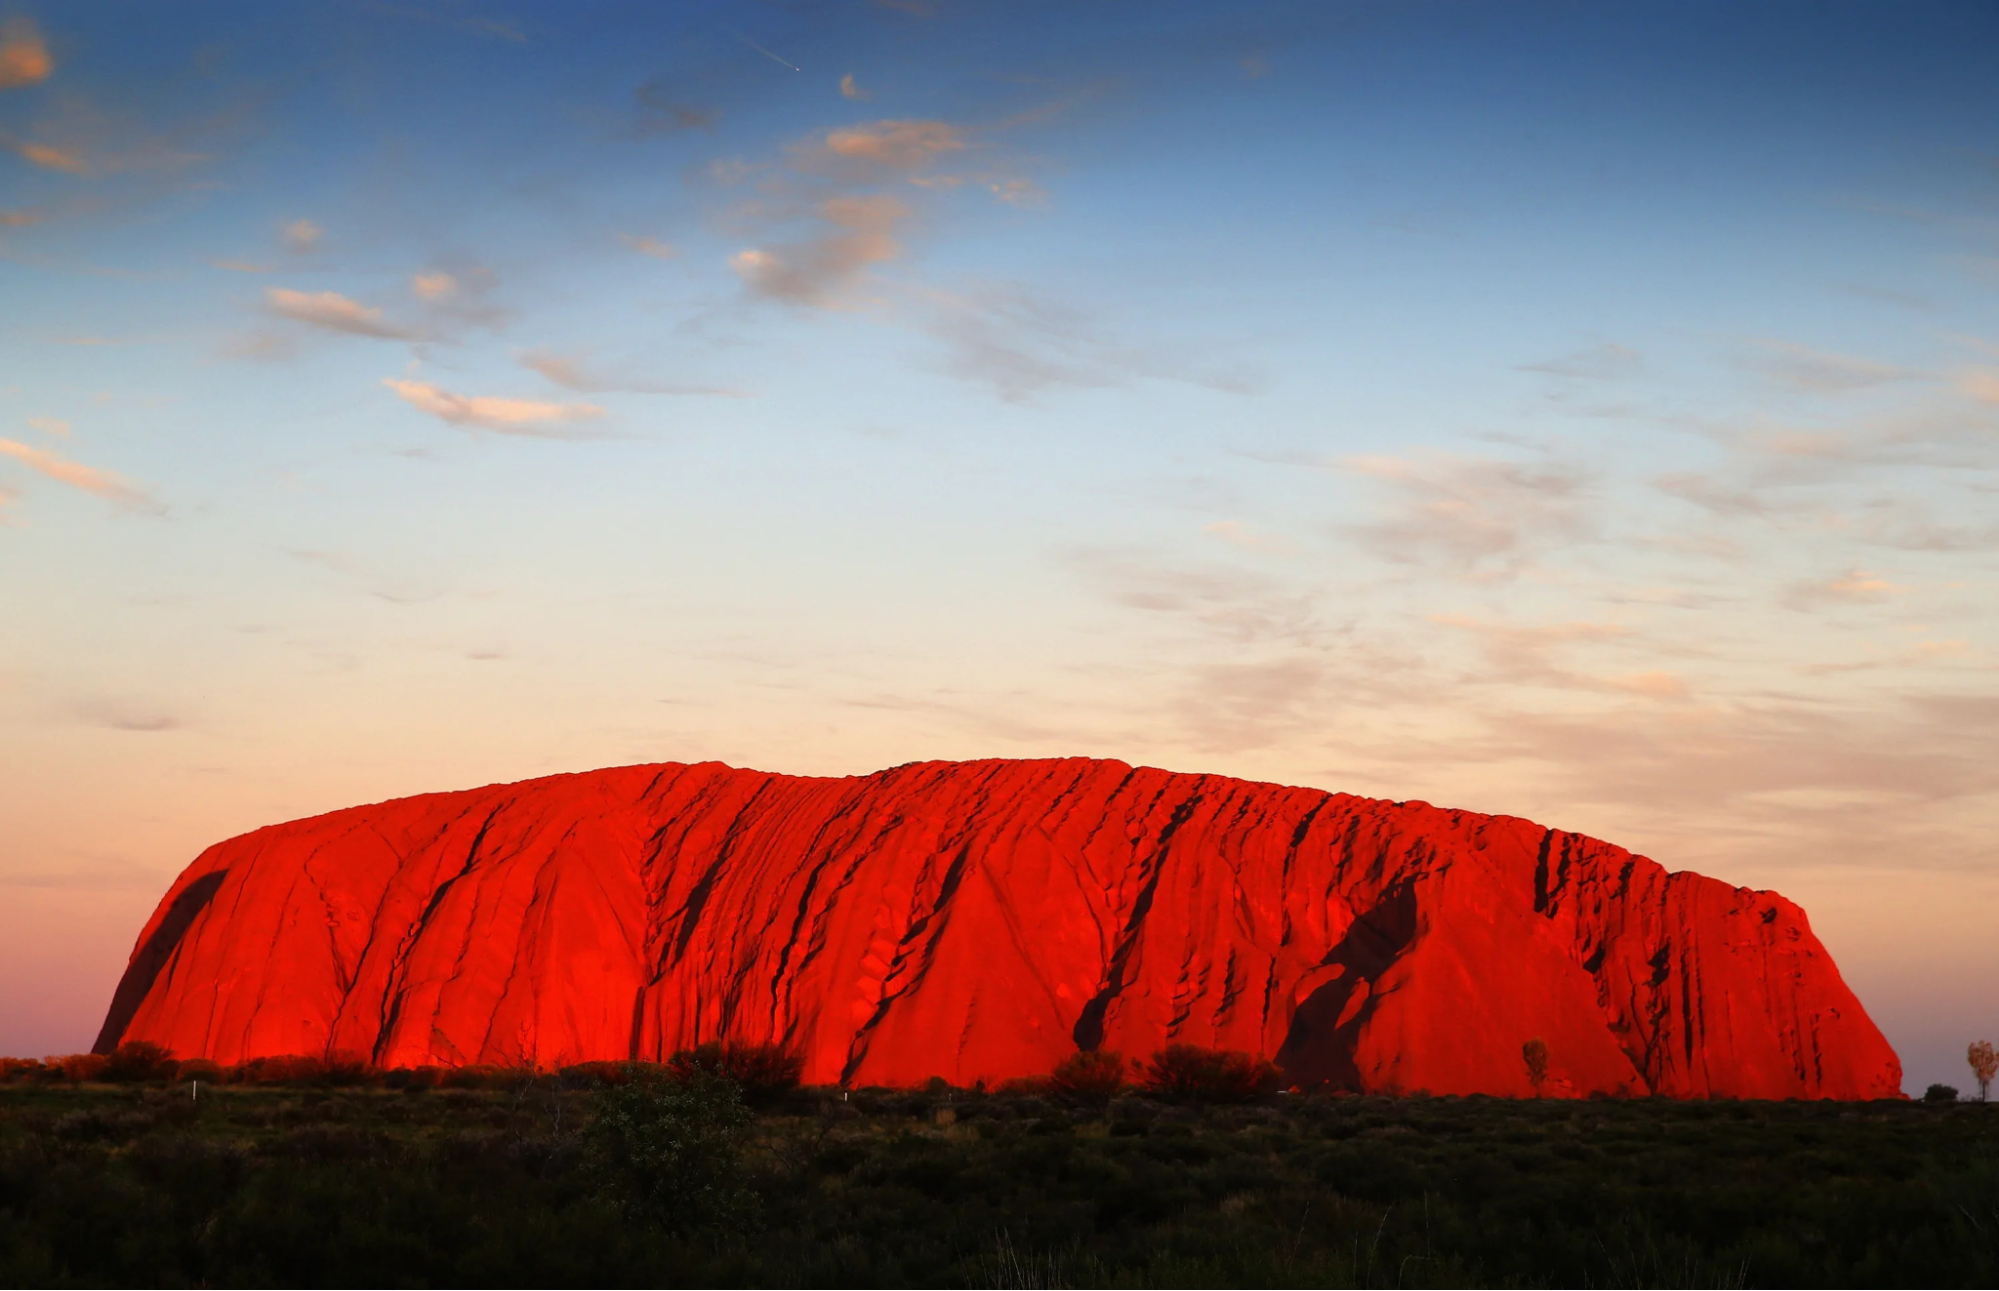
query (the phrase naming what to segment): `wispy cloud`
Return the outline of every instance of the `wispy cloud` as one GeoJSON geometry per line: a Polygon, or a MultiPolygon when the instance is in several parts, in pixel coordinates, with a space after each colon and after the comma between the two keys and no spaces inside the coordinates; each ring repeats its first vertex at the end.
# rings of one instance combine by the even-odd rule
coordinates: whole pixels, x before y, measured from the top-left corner
{"type": "Polygon", "coordinates": [[[1637,350],[1614,343],[1606,343],[1538,363],[1521,365],[1522,371],[1536,371],[1567,378],[1603,381],[1623,379],[1637,374],[1642,368],[1642,358],[1637,350]]]}
{"type": "Polygon", "coordinates": [[[843,75],[839,83],[839,91],[844,98],[853,101],[864,101],[869,99],[873,96],[858,85],[852,72],[843,75]]]}
{"type": "Polygon", "coordinates": [[[446,300],[455,295],[459,288],[458,280],[451,274],[440,270],[411,275],[411,291],[420,299],[427,302],[438,302],[446,300]]]}
{"type": "Polygon", "coordinates": [[[186,725],[183,720],[156,706],[111,700],[89,700],[74,704],[71,715],[87,724],[120,731],[140,733],[162,733],[181,729],[186,725]]]}
{"type": "Polygon", "coordinates": [[[846,293],[870,266],[897,258],[901,250],[895,227],[910,214],[907,206],[892,197],[877,195],[832,197],[819,205],[817,215],[831,229],[810,241],[783,246],[745,249],[730,257],[729,266],[755,295],[795,304],[829,308],[847,303],[846,293]]]}
{"type": "Polygon", "coordinates": [[[881,121],[831,129],[793,147],[794,164],[807,170],[837,170],[860,173],[916,171],[947,155],[964,150],[969,145],[961,128],[939,120],[903,119],[881,121]]]}
{"type": "Polygon", "coordinates": [[[46,217],[44,212],[33,208],[0,208],[0,228],[23,228],[39,223],[46,217]]]}
{"type": "Polygon", "coordinates": [[[95,495],[134,511],[161,515],[167,509],[138,485],[121,477],[62,457],[54,453],[12,440],[0,438],[0,455],[11,457],[48,478],[95,495]]]}
{"type": "Polygon", "coordinates": [[[91,168],[80,153],[74,150],[18,139],[7,139],[4,145],[28,162],[43,168],[79,175],[87,173],[91,168]]]}
{"type": "Polygon", "coordinates": [[[675,382],[666,382],[599,369],[580,358],[543,349],[521,352],[516,359],[522,366],[536,372],[555,384],[582,393],[630,392],[634,393],[744,397],[744,392],[721,387],[675,382]]]}
{"type": "Polygon", "coordinates": [[[51,417],[35,416],[27,418],[27,424],[33,429],[52,436],[67,438],[71,433],[71,424],[65,420],[51,417]]]}
{"type": "Polygon", "coordinates": [[[1793,609],[1803,609],[1826,602],[1840,602],[1864,604],[1880,602],[1909,590],[1877,574],[1866,570],[1855,569],[1837,577],[1795,584],[1786,600],[1793,609]]]}
{"type": "Polygon", "coordinates": [[[285,318],[328,330],[354,335],[384,339],[411,339],[412,332],[384,321],[382,310],[364,305],[336,292],[307,293],[283,288],[269,288],[266,292],[266,302],[272,311],[285,318]]]}
{"type": "Polygon", "coordinates": [[[31,20],[23,17],[10,19],[0,25],[0,90],[15,89],[39,83],[49,78],[54,70],[54,64],[39,30],[31,20]]]}
{"type": "Polygon", "coordinates": [[[640,137],[656,137],[676,134],[690,130],[706,130],[712,128],[721,116],[717,109],[695,105],[684,98],[662,81],[655,79],[646,82],[633,91],[636,115],[632,131],[640,137]]]}
{"type": "Polygon", "coordinates": [[[930,291],[921,293],[925,329],[946,346],[945,370],[962,378],[990,385],[999,397],[1009,402],[1024,402],[1057,388],[1098,389],[1120,387],[1139,379],[1175,380],[1234,394],[1247,393],[1255,384],[1249,374],[1231,371],[1201,357],[1167,348],[1132,346],[1113,337],[1093,316],[1061,302],[1016,286],[990,286],[962,292],[930,291]]]}
{"type": "Polygon", "coordinates": [[[293,253],[302,254],[316,250],[325,230],[311,219],[298,219],[285,224],[280,231],[284,246],[293,253]]]}
{"type": "Polygon", "coordinates": [[[216,259],[209,262],[213,267],[232,272],[259,274],[273,272],[273,265],[230,259],[216,259]]]}
{"type": "Polygon", "coordinates": [[[1972,370],[1958,373],[1956,384],[1961,391],[1974,400],[1982,403],[1999,404],[1999,374],[1988,370],[1972,370]]]}
{"type": "Polygon", "coordinates": [[[1377,480],[1388,489],[1392,502],[1384,519],[1354,527],[1350,530],[1381,557],[1403,563],[1439,558],[1468,571],[1489,561],[1519,561],[1546,539],[1579,537],[1586,529],[1591,477],[1576,467],[1556,462],[1530,463],[1443,453],[1411,455],[1361,455],[1342,460],[1347,471],[1377,480]]]}
{"type": "Polygon", "coordinates": [[[1221,520],[1202,526],[1202,531],[1215,539],[1246,550],[1275,555],[1296,555],[1296,548],[1284,539],[1264,534],[1236,520],[1221,520]]]}
{"type": "Polygon", "coordinates": [[[503,434],[544,438],[585,438],[586,432],[568,428],[570,423],[595,419],[604,413],[600,406],[584,403],[562,403],[488,396],[463,396],[424,382],[391,378],[382,383],[416,409],[454,425],[475,426],[503,434]]]}
{"type": "Polygon", "coordinates": [[[1743,361],[1775,382],[1800,392],[1819,394],[1843,393],[1865,389],[1904,379],[1913,375],[1903,368],[1854,356],[1824,351],[1785,341],[1760,339],[1753,342],[1743,361]]]}
{"type": "Polygon", "coordinates": [[[677,249],[672,245],[651,236],[620,234],[620,240],[629,248],[645,256],[660,259],[671,259],[678,255],[677,249]]]}
{"type": "Polygon", "coordinates": [[[526,35],[512,22],[474,16],[456,17],[413,6],[393,5],[376,0],[361,6],[373,12],[410,20],[446,25],[471,34],[519,45],[528,44],[526,35]]]}

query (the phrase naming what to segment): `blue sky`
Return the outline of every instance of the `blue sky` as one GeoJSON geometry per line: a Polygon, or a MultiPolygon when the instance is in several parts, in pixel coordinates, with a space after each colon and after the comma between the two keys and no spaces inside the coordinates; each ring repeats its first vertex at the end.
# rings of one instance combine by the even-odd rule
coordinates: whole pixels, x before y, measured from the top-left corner
{"type": "Polygon", "coordinates": [[[1995,920],[1994,488],[1999,486],[1999,163],[1989,6],[987,5],[940,1],[811,5],[34,5],[0,14],[0,890],[0,1017],[0,1052],[85,1045],[146,909],[200,846],[263,823],[384,797],[620,762],[715,758],[779,771],[848,774],[921,757],[1090,754],[1524,815],[1800,900],[1921,1085],[1957,1077],[1964,1040],[1999,1028],[1985,1001],[1984,932],[1995,920]]]}

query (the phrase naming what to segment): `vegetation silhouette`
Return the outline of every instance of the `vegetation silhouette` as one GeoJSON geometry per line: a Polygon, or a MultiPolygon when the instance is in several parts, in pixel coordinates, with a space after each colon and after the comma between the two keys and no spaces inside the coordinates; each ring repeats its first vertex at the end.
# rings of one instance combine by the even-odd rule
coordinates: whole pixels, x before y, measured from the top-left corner
{"type": "Polygon", "coordinates": [[[1132,1067],[1111,1053],[1070,1059],[1031,1090],[788,1088],[754,1108],[709,1052],[666,1063],[585,1064],[550,1073],[497,1067],[350,1073],[343,1060],[264,1062],[226,1070],[137,1051],[86,1070],[61,1059],[0,1064],[0,1285],[1098,1285],[1992,1285],[1999,1272],[1999,1112],[1974,1100],[1854,1103],[1383,1097],[1273,1091],[1246,1056],[1184,1046],[1132,1067]]]}
{"type": "Polygon", "coordinates": [[[1989,1041],[1979,1040],[1968,1046],[1967,1059],[1979,1087],[1979,1102],[1988,1101],[1990,1083],[1999,1072],[1999,1053],[1989,1041]]]}

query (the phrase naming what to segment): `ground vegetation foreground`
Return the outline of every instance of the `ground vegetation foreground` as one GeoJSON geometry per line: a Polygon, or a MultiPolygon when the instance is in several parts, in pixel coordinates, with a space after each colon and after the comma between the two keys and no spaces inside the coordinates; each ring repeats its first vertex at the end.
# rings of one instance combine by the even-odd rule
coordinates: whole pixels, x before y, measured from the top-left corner
{"type": "Polygon", "coordinates": [[[409,1072],[352,1084],[18,1081],[0,1088],[0,1282],[10,1285],[1649,1286],[1986,1285],[1999,1281],[1999,1118],[1987,1104],[1407,1098],[1236,1092],[1228,1101],[1153,1093],[1093,1097],[1088,1090],[748,1090],[711,1069],[485,1074],[444,1085],[409,1072]]]}

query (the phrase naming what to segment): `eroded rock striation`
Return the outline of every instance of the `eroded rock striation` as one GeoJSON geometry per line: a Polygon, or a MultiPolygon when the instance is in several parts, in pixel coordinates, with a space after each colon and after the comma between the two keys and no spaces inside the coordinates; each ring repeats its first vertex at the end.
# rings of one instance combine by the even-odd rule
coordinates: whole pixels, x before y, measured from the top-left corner
{"type": "Polygon", "coordinates": [[[227,1063],[267,1055],[351,1051],[384,1066],[563,1063],[661,1056],[709,1039],[780,1040],[803,1051],[808,1082],[909,1085],[936,1075],[960,1085],[1043,1073],[1082,1046],[1143,1056],[1173,1042],[1246,1050],[1275,1059],[1295,1081],[1382,1092],[1529,1094],[1523,1042],[1543,1038],[1549,1057],[1544,1094],[1853,1098],[1899,1097],[1900,1063],[1794,905],[1780,896],[1666,869],[1613,845],[1510,818],[1086,759],[916,763],[857,778],[792,777],[705,763],[617,768],[364,806],[263,829],[210,847],[179,877],[142,933],[97,1047],[140,1038],[227,1063]]]}

